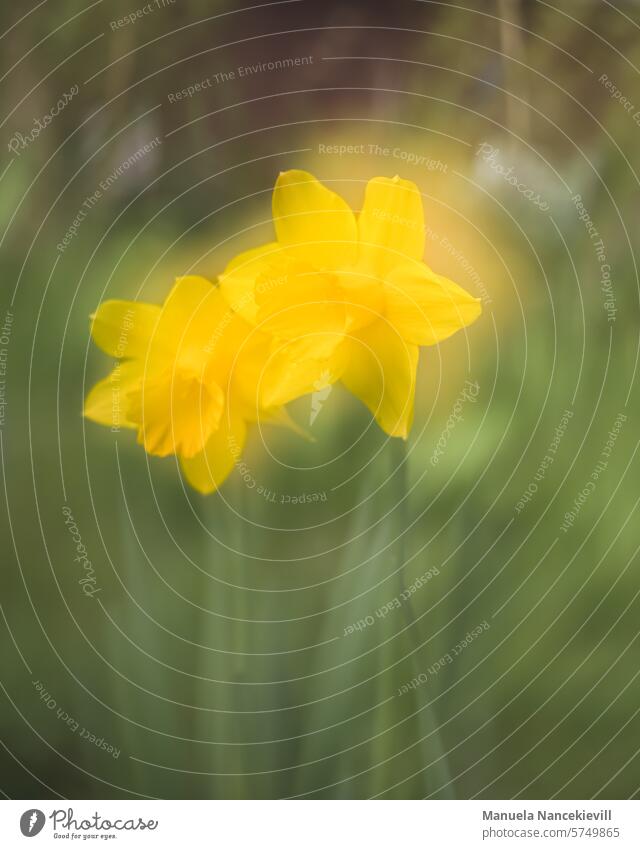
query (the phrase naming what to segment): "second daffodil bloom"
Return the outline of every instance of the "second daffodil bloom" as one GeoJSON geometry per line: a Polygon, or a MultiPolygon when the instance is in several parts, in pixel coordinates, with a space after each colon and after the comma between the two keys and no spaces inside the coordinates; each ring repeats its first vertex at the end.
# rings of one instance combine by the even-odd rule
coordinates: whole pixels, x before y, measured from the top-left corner
{"type": "Polygon", "coordinates": [[[220,278],[221,289],[230,304],[247,320],[272,336],[271,353],[260,379],[260,392],[263,402],[275,406],[339,380],[368,406],[385,433],[406,439],[412,422],[419,346],[434,345],[475,320],[481,312],[480,301],[424,264],[425,228],[422,198],[414,183],[398,178],[374,177],[367,186],[362,210],[357,217],[345,201],[307,172],[292,169],[279,175],[273,194],[273,216],[277,240],[236,257],[220,278]]]}
{"type": "Polygon", "coordinates": [[[179,278],[163,305],[113,300],[102,303],[93,317],[92,336],[99,347],[119,361],[111,374],[92,389],[85,402],[84,416],[111,428],[127,427],[137,430],[138,440],[149,454],[161,456],[177,455],[186,480],[201,493],[208,493],[219,487],[231,470],[245,442],[247,423],[261,417],[286,423],[286,416],[279,410],[261,410],[257,407],[255,390],[261,364],[267,355],[269,340],[229,308],[219,289],[202,277],[188,276],[179,278]]]}

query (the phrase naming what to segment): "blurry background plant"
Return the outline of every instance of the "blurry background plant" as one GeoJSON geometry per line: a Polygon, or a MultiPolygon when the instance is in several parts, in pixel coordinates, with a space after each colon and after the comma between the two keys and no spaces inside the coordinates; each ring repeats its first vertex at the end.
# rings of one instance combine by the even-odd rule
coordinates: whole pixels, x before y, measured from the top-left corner
{"type": "MultiPolygon", "coordinates": [[[[4,517],[1,769],[11,796],[371,796],[630,796],[639,784],[629,742],[638,736],[637,691],[638,582],[636,561],[637,393],[632,385],[637,351],[637,122],[599,78],[604,74],[633,103],[640,54],[636,5],[495,2],[474,10],[446,3],[285,3],[244,11],[230,4],[181,1],[119,26],[138,4],[102,3],[80,10],[71,1],[38,7],[1,40],[4,142],[31,129],[76,84],[80,91],[20,155],[2,147],[0,223],[4,303],[2,456],[8,507],[4,517]],[[184,489],[173,461],[148,463],[129,434],[88,431],[81,417],[83,394],[104,372],[104,362],[90,352],[86,317],[104,297],[163,301],[171,278],[191,272],[211,278],[238,252],[272,238],[268,200],[276,173],[289,166],[310,169],[356,207],[371,174],[399,174],[418,183],[426,206],[427,263],[483,299],[484,318],[473,330],[427,352],[419,370],[416,421],[405,466],[356,402],[336,386],[313,425],[312,445],[266,427],[250,445],[227,489],[206,501],[184,489]],[[607,321],[601,263],[574,196],[580,194],[612,267],[615,321],[607,321]],[[566,534],[560,527],[593,473],[620,413],[626,415],[604,469],[566,534]],[[547,213],[508,181],[513,176],[549,207],[547,213]],[[298,65],[260,69],[260,64],[299,57],[298,65]],[[205,79],[211,84],[190,96],[179,93],[205,79]],[[62,506],[71,510],[77,533],[65,522],[62,506]],[[556,439],[553,462],[540,469],[556,439]],[[92,597],[77,582],[91,579],[92,597]]],[[[0,12],[3,33],[28,11],[5,5],[0,12]]],[[[306,426],[313,401],[307,396],[292,412],[306,426]]]]}

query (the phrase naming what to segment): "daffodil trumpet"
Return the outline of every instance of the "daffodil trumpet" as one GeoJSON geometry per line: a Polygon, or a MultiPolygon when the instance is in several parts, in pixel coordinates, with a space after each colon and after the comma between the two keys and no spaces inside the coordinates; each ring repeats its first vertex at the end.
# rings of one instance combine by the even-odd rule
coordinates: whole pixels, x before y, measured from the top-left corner
{"type": "Polygon", "coordinates": [[[255,393],[260,364],[267,355],[271,340],[255,329],[229,307],[216,285],[199,276],[186,276],[178,279],[163,305],[111,300],[102,303],[92,318],[92,336],[97,345],[118,361],[110,375],[93,387],[86,399],[84,413],[87,418],[113,428],[126,427],[136,431],[138,441],[149,454],[162,457],[176,455],[188,484],[205,495],[218,488],[230,473],[244,446],[248,425],[259,418],[284,424],[290,421],[284,411],[272,408],[260,408],[255,393]]]}

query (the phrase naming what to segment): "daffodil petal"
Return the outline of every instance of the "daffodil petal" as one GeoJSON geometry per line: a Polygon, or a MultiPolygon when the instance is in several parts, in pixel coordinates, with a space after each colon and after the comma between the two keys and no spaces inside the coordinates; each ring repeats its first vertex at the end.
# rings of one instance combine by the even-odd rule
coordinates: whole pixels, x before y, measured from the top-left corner
{"type": "Polygon", "coordinates": [[[385,301],[383,284],[375,275],[365,273],[359,268],[342,271],[338,276],[341,296],[344,300],[347,330],[351,332],[374,322],[384,314],[384,307],[385,301]]]}
{"type": "Polygon", "coordinates": [[[260,405],[266,408],[281,406],[294,399],[321,389],[337,381],[346,367],[346,360],[348,345],[341,335],[317,333],[291,342],[274,342],[270,356],[265,364],[259,386],[260,405]]]}
{"type": "Polygon", "coordinates": [[[387,321],[379,320],[375,324],[368,326],[351,336],[350,353],[347,366],[341,378],[346,387],[367,406],[382,429],[391,436],[407,438],[413,418],[418,349],[416,345],[405,342],[395,329],[387,321]]]}
{"type": "Polygon", "coordinates": [[[243,419],[237,416],[229,416],[225,413],[221,419],[218,427],[208,440],[203,451],[191,458],[181,458],[180,463],[185,478],[192,487],[202,494],[209,494],[220,487],[238,461],[246,440],[246,425],[243,419]]]}
{"type": "Polygon", "coordinates": [[[160,313],[160,307],[156,305],[122,300],[110,300],[102,302],[92,317],[91,333],[94,341],[103,351],[115,358],[127,358],[144,356],[151,336],[157,323],[160,313]]]}
{"type": "Polygon", "coordinates": [[[343,333],[346,326],[345,306],[341,291],[338,287],[335,275],[319,272],[304,264],[293,261],[284,269],[278,285],[268,291],[257,293],[259,328],[268,333],[288,339],[297,339],[307,334],[324,333],[343,333]]]}
{"type": "Polygon", "coordinates": [[[248,322],[254,324],[257,319],[257,305],[255,299],[256,287],[259,283],[263,291],[268,290],[274,264],[282,250],[278,243],[272,242],[255,249],[241,253],[230,262],[219,279],[221,293],[234,311],[238,313],[248,322]]]}
{"type": "Polygon", "coordinates": [[[194,275],[188,275],[177,279],[162,308],[160,318],[153,339],[154,354],[158,349],[165,348],[170,343],[174,348],[189,349],[196,355],[205,356],[232,319],[233,312],[218,288],[205,278],[194,275]]]}
{"type": "Polygon", "coordinates": [[[138,440],[149,454],[164,456],[175,454],[191,458],[201,451],[211,435],[219,425],[224,409],[224,393],[218,385],[212,382],[204,383],[191,376],[186,377],[177,370],[145,379],[139,389],[130,396],[128,408],[130,419],[138,425],[138,440]]]}
{"type": "Polygon", "coordinates": [[[389,275],[385,284],[386,316],[406,341],[421,345],[433,345],[445,339],[460,329],[468,326],[478,318],[482,309],[480,299],[474,297],[451,280],[437,274],[421,262],[395,268],[389,275]]]}
{"type": "Polygon", "coordinates": [[[358,218],[358,228],[360,244],[360,265],[383,279],[390,269],[409,260],[422,260],[425,243],[425,229],[422,199],[415,183],[397,177],[392,178],[378,177],[370,180],[367,186],[363,208],[358,218]]]}
{"type": "Polygon", "coordinates": [[[136,390],[140,385],[142,377],[142,368],[139,361],[132,360],[117,364],[109,376],[97,383],[90,391],[85,401],[83,414],[87,418],[99,424],[114,428],[124,427],[135,428],[136,424],[127,417],[127,400],[129,393],[136,390]]]}
{"type": "Polygon", "coordinates": [[[319,268],[333,268],[354,262],[357,255],[357,226],[355,217],[349,206],[341,197],[324,186],[310,173],[300,170],[290,170],[280,174],[275,185],[272,202],[274,222],[279,243],[293,254],[311,262],[319,268]]]}

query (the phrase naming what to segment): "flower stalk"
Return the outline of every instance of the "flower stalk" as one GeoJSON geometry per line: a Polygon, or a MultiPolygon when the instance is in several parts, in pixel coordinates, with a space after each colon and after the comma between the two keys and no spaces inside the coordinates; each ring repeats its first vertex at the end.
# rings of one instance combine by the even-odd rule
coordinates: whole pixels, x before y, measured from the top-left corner
{"type": "MultiPolygon", "coordinates": [[[[405,599],[402,607],[405,619],[408,641],[411,646],[411,663],[416,677],[430,666],[426,658],[421,664],[421,650],[424,646],[411,595],[407,594],[406,564],[407,560],[406,541],[409,531],[410,516],[409,511],[409,457],[406,440],[391,439],[389,449],[394,496],[394,519],[392,531],[394,540],[396,573],[399,586],[399,597],[405,599]]],[[[424,760],[425,795],[434,795],[439,798],[453,798],[450,772],[443,742],[426,685],[416,688],[416,715],[419,742],[424,760]]]]}

